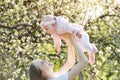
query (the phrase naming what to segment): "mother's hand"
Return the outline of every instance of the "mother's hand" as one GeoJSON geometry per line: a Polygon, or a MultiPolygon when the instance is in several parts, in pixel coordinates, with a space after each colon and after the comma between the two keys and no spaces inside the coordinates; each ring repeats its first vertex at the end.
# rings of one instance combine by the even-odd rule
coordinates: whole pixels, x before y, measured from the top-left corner
{"type": "Polygon", "coordinates": [[[66,39],[70,39],[72,35],[70,33],[66,33],[64,34],[60,34],[59,36],[66,39]]]}

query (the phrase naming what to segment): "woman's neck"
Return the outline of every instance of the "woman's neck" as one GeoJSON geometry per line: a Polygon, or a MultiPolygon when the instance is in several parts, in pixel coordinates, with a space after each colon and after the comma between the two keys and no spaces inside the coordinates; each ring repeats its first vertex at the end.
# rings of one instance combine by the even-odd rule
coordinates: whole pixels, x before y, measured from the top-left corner
{"type": "Polygon", "coordinates": [[[55,77],[54,73],[50,73],[52,74],[49,74],[47,80],[51,80],[55,78],[55,77]]]}

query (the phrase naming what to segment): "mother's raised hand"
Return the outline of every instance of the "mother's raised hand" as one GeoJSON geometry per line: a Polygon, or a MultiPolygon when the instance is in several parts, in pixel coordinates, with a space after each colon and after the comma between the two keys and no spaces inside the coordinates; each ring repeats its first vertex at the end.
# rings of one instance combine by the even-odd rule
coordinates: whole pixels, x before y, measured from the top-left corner
{"type": "Polygon", "coordinates": [[[69,39],[73,36],[69,33],[64,33],[66,34],[60,34],[60,38],[61,37],[65,39],[69,39]]]}

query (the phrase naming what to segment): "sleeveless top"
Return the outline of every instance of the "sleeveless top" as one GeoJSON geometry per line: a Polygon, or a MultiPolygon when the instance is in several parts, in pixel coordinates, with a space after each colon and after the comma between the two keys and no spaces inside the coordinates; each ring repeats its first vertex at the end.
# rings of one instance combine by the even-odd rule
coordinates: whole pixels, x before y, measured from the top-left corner
{"type": "Polygon", "coordinates": [[[60,75],[59,75],[52,79],[48,79],[51,80],[68,80],[68,72],[65,73],[60,75]]]}

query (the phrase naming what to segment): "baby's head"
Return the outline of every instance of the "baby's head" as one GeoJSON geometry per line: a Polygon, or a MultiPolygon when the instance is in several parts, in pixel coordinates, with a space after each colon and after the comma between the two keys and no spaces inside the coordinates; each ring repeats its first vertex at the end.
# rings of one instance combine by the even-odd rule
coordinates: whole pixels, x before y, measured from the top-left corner
{"type": "Polygon", "coordinates": [[[51,30],[55,30],[55,26],[56,22],[55,16],[51,15],[45,15],[43,20],[40,24],[40,28],[41,26],[44,30],[48,31],[51,30]]]}
{"type": "Polygon", "coordinates": [[[56,23],[55,16],[48,14],[50,15],[44,15],[44,19],[43,20],[40,24],[40,27],[45,28],[51,27],[52,25],[56,23]]]}

